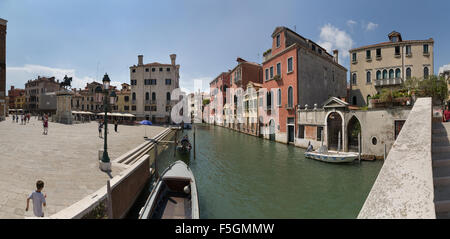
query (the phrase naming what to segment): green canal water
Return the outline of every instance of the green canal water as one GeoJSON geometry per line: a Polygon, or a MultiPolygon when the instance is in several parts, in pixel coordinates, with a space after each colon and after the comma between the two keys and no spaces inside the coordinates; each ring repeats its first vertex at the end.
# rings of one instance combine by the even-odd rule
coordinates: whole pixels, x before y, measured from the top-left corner
{"type": "MultiPolygon", "coordinates": [[[[158,171],[161,172],[174,161],[182,160],[189,165],[196,178],[199,196],[200,218],[334,218],[356,218],[382,166],[382,161],[366,162],[350,164],[333,164],[321,162],[305,158],[303,149],[254,137],[218,126],[204,125],[196,125],[196,159],[193,158],[193,149],[190,155],[177,154],[174,159],[173,149],[167,150],[158,157],[158,171]]],[[[179,136],[188,135],[192,143],[193,130],[186,130],[179,136]]]]}

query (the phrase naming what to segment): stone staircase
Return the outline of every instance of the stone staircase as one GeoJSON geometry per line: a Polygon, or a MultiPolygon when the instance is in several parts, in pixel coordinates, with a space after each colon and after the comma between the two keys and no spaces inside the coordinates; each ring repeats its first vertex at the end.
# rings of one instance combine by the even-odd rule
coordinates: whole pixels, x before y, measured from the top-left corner
{"type": "Polygon", "coordinates": [[[450,122],[433,122],[432,137],[432,163],[433,167],[434,189],[434,198],[436,214],[436,218],[446,218],[450,219],[450,122]]]}

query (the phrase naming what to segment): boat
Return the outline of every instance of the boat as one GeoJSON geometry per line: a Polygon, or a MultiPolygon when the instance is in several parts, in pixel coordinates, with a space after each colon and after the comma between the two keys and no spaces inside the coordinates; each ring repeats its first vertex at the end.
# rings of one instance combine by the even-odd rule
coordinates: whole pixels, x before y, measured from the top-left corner
{"type": "Polygon", "coordinates": [[[356,159],[358,158],[358,153],[348,152],[343,152],[333,151],[323,152],[313,151],[311,152],[306,152],[304,153],[305,157],[325,162],[334,163],[347,163],[352,162],[356,159]]]}
{"type": "Polygon", "coordinates": [[[195,178],[189,167],[183,161],[176,161],[163,172],[139,214],[139,219],[199,219],[199,213],[198,196],[195,178]]]}
{"type": "Polygon", "coordinates": [[[178,150],[181,151],[186,152],[190,152],[190,151],[192,147],[191,142],[190,144],[189,140],[187,136],[185,136],[180,142],[178,146],[177,147],[178,150]]]}

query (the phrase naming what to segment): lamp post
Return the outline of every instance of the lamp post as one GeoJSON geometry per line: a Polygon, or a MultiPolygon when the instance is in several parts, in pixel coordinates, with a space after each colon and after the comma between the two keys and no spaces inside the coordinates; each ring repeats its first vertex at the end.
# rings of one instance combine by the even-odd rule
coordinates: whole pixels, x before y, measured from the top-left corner
{"type": "Polygon", "coordinates": [[[104,171],[111,171],[111,165],[107,150],[107,135],[108,117],[107,119],[108,106],[109,104],[113,105],[115,100],[116,96],[115,92],[113,91],[110,92],[110,81],[109,76],[105,73],[104,77],[103,78],[103,90],[99,85],[96,89],[96,93],[100,93],[104,95],[103,99],[104,117],[104,149],[102,157],[100,163],[100,169],[104,171]]]}

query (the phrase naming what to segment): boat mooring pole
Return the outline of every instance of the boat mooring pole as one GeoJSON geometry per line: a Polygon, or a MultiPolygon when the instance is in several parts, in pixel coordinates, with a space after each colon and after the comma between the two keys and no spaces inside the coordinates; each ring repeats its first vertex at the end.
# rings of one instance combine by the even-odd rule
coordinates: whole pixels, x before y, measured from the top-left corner
{"type": "Polygon", "coordinates": [[[196,158],[196,128],[194,124],[194,128],[193,137],[194,138],[193,140],[194,146],[193,144],[194,148],[194,161],[196,158]]]}
{"type": "Polygon", "coordinates": [[[340,151],[341,141],[341,131],[339,131],[338,134],[338,147],[337,151],[339,152],[340,151]]]}
{"type": "Polygon", "coordinates": [[[359,155],[358,158],[360,164],[361,161],[361,133],[358,133],[358,151],[359,155]]]}

